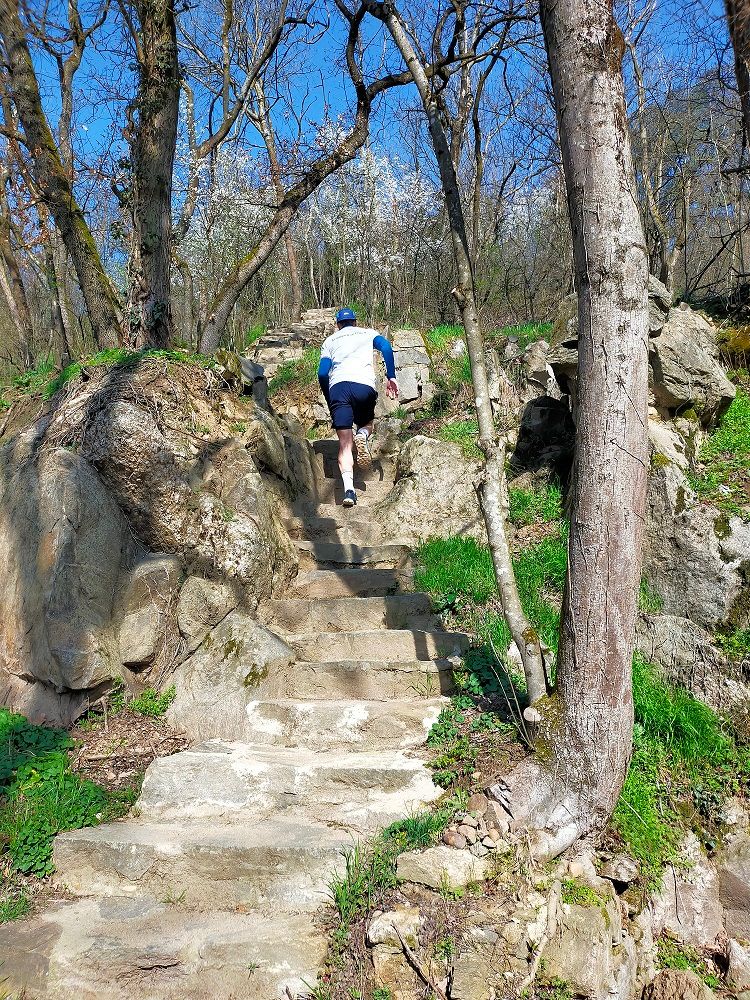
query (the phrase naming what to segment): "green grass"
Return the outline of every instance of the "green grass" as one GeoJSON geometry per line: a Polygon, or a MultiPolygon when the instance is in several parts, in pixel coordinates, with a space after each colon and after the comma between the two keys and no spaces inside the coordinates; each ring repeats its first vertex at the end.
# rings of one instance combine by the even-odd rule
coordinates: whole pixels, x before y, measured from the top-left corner
{"type": "Polygon", "coordinates": [[[602,907],[603,903],[602,897],[592,888],[574,879],[567,879],[562,881],[561,886],[561,899],[563,903],[570,905],[575,905],[587,907],[602,907]]]}
{"type": "Polygon", "coordinates": [[[437,435],[440,439],[459,444],[464,454],[469,458],[480,458],[482,454],[477,444],[479,431],[477,422],[473,420],[459,420],[445,423],[438,428],[437,435]]]}
{"type": "Polygon", "coordinates": [[[431,353],[438,353],[442,354],[446,352],[449,345],[453,343],[455,340],[464,338],[464,328],[460,325],[439,325],[427,331],[425,338],[431,353]]]}
{"type": "Polygon", "coordinates": [[[258,323],[248,329],[244,338],[244,350],[250,347],[263,337],[267,329],[266,325],[262,323],[258,323]]]}
{"type": "Polygon", "coordinates": [[[639,588],[638,603],[639,610],[648,614],[660,614],[663,609],[663,600],[657,591],[651,586],[646,578],[642,577],[639,588]]]}
{"type": "Polygon", "coordinates": [[[550,484],[530,490],[509,487],[509,519],[511,523],[518,525],[529,525],[535,523],[548,523],[561,520],[563,515],[562,506],[562,494],[559,486],[555,484],[550,484]]]}
{"type": "Polygon", "coordinates": [[[132,793],[112,795],[98,785],[73,773],[70,769],[68,753],[72,743],[65,732],[32,725],[22,716],[0,709],[0,848],[16,871],[41,877],[52,873],[52,842],[56,833],[93,825],[121,814],[132,804],[132,793]]]}
{"type": "Polygon", "coordinates": [[[663,936],[657,939],[657,950],[656,963],[659,969],[671,969],[694,972],[700,978],[712,989],[716,990],[722,987],[721,981],[695,949],[687,945],[681,944],[669,936],[663,936]]]}
{"type": "Polygon", "coordinates": [[[277,370],[269,384],[269,395],[273,396],[282,390],[292,388],[303,388],[316,382],[320,356],[320,348],[312,347],[307,349],[301,358],[284,362],[277,370]]]}
{"type": "Polygon", "coordinates": [[[9,922],[26,916],[30,910],[30,902],[28,896],[22,891],[10,892],[0,897],[0,924],[9,922]]]}
{"type": "Polygon", "coordinates": [[[633,694],[635,717],[633,757],[625,784],[613,817],[613,826],[621,835],[641,867],[641,873],[648,887],[657,887],[665,865],[676,858],[678,844],[683,835],[682,802],[690,802],[704,825],[714,822],[723,798],[745,786],[750,776],[750,758],[746,749],[737,745],[731,732],[713,711],[686,691],[663,682],[656,668],[636,655],[633,662],[633,694]]]}
{"type": "Polygon", "coordinates": [[[491,332],[490,337],[504,337],[515,336],[521,350],[525,350],[530,344],[542,339],[547,339],[553,327],[551,323],[527,323],[522,324],[507,326],[491,332]]]}
{"type": "Polygon", "coordinates": [[[120,366],[133,365],[146,358],[162,359],[169,363],[182,363],[210,367],[214,364],[213,359],[207,356],[179,350],[156,350],[134,351],[123,348],[114,348],[100,351],[89,357],[73,362],[56,374],[54,366],[50,360],[40,361],[34,368],[21,373],[13,378],[11,385],[20,395],[39,396],[46,400],[50,399],[65,385],[78,376],[86,369],[107,366],[120,366]]]}
{"type": "Polygon", "coordinates": [[[333,935],[334,948],[340,953],[346,943],[352,923],[371,908],[378,893],[397,885],[396,862],[398,855],[405,851],[428,847],[437,842],[462,801],[451,797],[435,810],[421,812],[392,824],[366,844],[359,843],[344,851],[344,872],[334,875],[329,885],[330,896],[338,916],[338,925],[333,935]]]}
{"type": "Polygon", "coordinates": [[[688,477],[692,487],[698,495],[708,500],[725,513],[742,516],[746,520],[750,519],[750,397],[746,388],[738,387],[737,395],[716,429],[712,431],[699,451],[700,471],[688,477]]]}

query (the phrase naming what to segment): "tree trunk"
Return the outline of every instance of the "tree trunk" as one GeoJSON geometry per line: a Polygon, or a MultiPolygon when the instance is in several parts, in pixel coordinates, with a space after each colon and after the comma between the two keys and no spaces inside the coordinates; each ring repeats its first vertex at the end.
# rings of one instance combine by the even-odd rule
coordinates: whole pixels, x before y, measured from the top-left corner
{"type": "Polygon", "coordinates": [[[430,134],[438,164],[451,235],[459,283],[453,294],[461,310],[470,361],[479,429],[479,444],[485,456],[484,470],[478,490],[503,613],[522,659],[529,701],[532,705],[546,694],[545,674],[539,638],[525,617],[517,589],[505,528],[509,501],[504,466],[505,446],[496,433],[488,384],[483,342],[477,312],[474,280],[464,214],[451,148],[440,117],[440,111],[424,68],[395,9],[389,4],[377,6],[377,14],[385,23],[414,79],[427,117],[430,134]]]}
{"type": "Polygon", "coordinates": [[[6,181],[9,175],[6,169],[1,169],[0,174],[0,259],[0,278],[12,318],[17,331],[19,351],[23,366],[29,368],[33,363],[33,356],[29,342],[33,332],[33,326],[25,288],[18,262],[11,243],[10,213],[5,190],[6,181]]]}
{"type": "Polygon", "coordinates": [[[17,0],[1,0],[0,5],[0,34],[5,52],[6,76],[7,85],[19,116],[30,152],[34,179],[54,219],[74,266],[98,347],[112,347],[118,344],[121,331],[121,312],[116,292],[102,265],[99,254],[80,207],[75,199],[68,174],[62,162],[43,110],[37,81],[24,29],[19,18],[17,0]]]}
{"type": "Polygon", "coordinates": [[[741,105],[746,147],[750,148],[750,7],[747,0],[724,0],[729,31],[734,53],[735,71],[741,105]]]}
{"type": "Polygon", "coordinates": [[[141,29],[138,46],[139,80],[138,95],[129,116],[137,115],[137,121],[132,125],[132,177],[130,194],[133,229],[133,246],[130,267],[129,321],[129,341],[133,347],[165,348],[170,344],[173,332],[170,275],[172,221],[171,217],[172,183],[178,121],[180,88],[176,26],[173,7],[167,0],[140,0],[137,9],[141,29]]]}
{"type": "Polygon", "coordinates": [[[559,731],[555,742],[555,782],[561,786],[558,796],[573,804],[579,833],[602,831],[614,809],[626,775],[632,749],[632,663],[648,473],[647,413],[648,401],[648,269],[644,238],[637,204],[621,65],[625,42],[614,20],[611,0],[582,4],[577,0],[541,0],[541,17],[555,97],[572,232],[579,307],[578,411],[572,494],[568,575],[563,604],[558,666],[559,731]]]}

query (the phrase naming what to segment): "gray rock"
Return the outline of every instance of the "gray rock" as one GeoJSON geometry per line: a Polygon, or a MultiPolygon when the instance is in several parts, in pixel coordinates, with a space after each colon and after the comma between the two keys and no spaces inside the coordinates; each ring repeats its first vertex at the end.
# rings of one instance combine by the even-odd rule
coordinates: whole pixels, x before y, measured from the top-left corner
{"type": "Polygon", "coordinates": [[[731,622],[741,626],[747,612],[747,584],[745,576],[750,563],[750,526],[738,519],[720,517],[718,511],[699,502],[681,469],[672,462],[652,464],[648,496],[643,571],[646,579],[662,600],[664,613],[689,619],[710,632],[723,622],[731,622]]]}
{"type": "Polygon", "coordinates": [[[460,888],[472,883],[481,881],[489,877],[490,865],[485,858],[476,858],[466,851],[456,851],[446,846],[438,846],[422,851],[414,851],[401,854],[397,861],[397,875],[400,880],[422,884],[434,889],[446,888],[460,888]]]}
{"type": "Polygon", "coordinates": [[[637,622],[636,647],[647,661],[660,666],[666,679],[689,690],[697,697],[719,711],[750,698],[750,688],[736,677],[731,677],[727,658],[713,645],[710,634],[690,619],[672,615],[650,615],[642,614],[637,622]]]}
{"type": "Polygon", "coordinates": [[[473,827],[463,824],[458,829],[458,833],[471,845],[475,844],[477,840],[477,831],[473,827]]]}
{"type": "Polygon", "coordinates": [[[176,556],[161,554],[148,554],[140,559],[132,568],[124,572],[118,586],[115,616],[119,623],[118,638],[120,657],[124,666],[135,671],[140,671],[154,662],[160,649],[166,647],[178,589],[183,573],[181,562],[176,556]]]}
{"type": "Polygon", "coordinates": [[[63,449],[37,450],[44,425],[40,422],[0,449],[0,567],[4,579],[2,608],[3,628],[0,637],[0,689],[3,704],[26,714],[34,721],[67,724],[86,706],[86,696],[68,696],[68,692],[83,692],[119,675],[119,658],[112,626],[112,607],[127,531],[124,518],[91,465],[75,453],[63,449]]]}
{"type": "Polygon", "coordinates": [[[242,739],[246,732],[247,705],[257,700],[266,679],[271,675],[287,669],[295,657],[291,648],[273,633],[259,625],[246,613],[235,610],[210,632],[193,654],[176,668],[173,679],[178,693],[168,712],[168,718],[172,725],[184,731],[193,739],[242,739]]]}
{"type": "Polygon", "coordinates": [[[715,329],[701,315],[684,305],[670,311],[669,318],[657,336],[651,338],[649,356],[654,396],[657,406],[673,411],[683,408],[691,408],[695,410],[704,426],[713,426],[727,409],[736,395],[736,389],[726,376],[719,362],[719,352],[715,329]]]}
{"type": "Polygon", "coordinates": [[[486,536],[473,481],[479,470],[479,463],[468,460],[463,454],[459,445],[440,441],[418,435],[410,439],[401,450],[397,463],[395,484],[386,497],[373,508],[374,514],[389,537],[416,541],[432,536],[468,535],[481,540],[486,536]]]}
{"type": "Polygon", "coordinates": [[[688,867],[668,868],[663,878],[660,891],[653,897],[651,905],[653,929],[654,936],[668,930],[680,942],[699,949],[709,949],[714,947],[717,939],[724,934],[724,914],[720,897],[719,876],[713,863],[707,858],[694,834],[690,833],[686,837],[680,852],[688,867]]]}
{"type": "Polygon", "coordinates": [[[646,986],[643,991],[643,1000],[714,1000],[715,995],[695,973],[688,971],[666,969],[659,972],[651,983],[646,986]]]}
{"type": "Polygon", "coordinates": [[[214,627],[221,623],[238,604],[238,596],[231,587],[225,584],[193,576],[186,580],[180,591],[177,607],[177,620],[180,632],[185,639],[187,651],[192,652],[196,649],[214,627]]]}
{"type": "Polygon", "coordinates": [[[492,984],[495,975],[502,972],[497,966],[501,964],[496,958],[493,963],[493,949],[485,947],[475,947],[460,953],[454,961],[451,994],[452,1000],[490,1000],[497,995],[492,984]]]}
{"type": "Polygon", "coordinates": [[[386,945],[391,947],[402,953],[401,937],[413,950],[418,947],[419,932],[423,922],[419,907],[408,904],[397,904],[392,911],[375,911],[367,926],[367,942],[369,946],[386,945]]]}
{"type": "Polygon", "coordinates": [[[719,898],[723,907],[727,934],[732,937],[750,941],[750,837],[745,830],[740,829],[727,838],[716,859],[719,876],[719,898]]]}
{"type": "Polygon", "coordinates": [[[726,980],[732,990],[745,990],[750,989],[750,949],[746,943],[741,943],[734,939],[730,939],[728,945],[728,966],[726,980]]]}
{"type": "Polygon", "coordinates": [[[613,984],[619,963],[617,955],[612,951],[615,940],[619,946],[621,938],[619,905],[612,895],[608,898],[602,897],[601,905],[565,905],[558,907],[555,931],[543,952],[544,964],[544,977],[551,979],[557,977],[566,981],[574,995],[601,1000],[608,994],[613,984]]]}
{"type": "Polygon", "coordinates": [[[617,854],[611,858],[604,860],[600,865],[598,869],[598,874],[602,877],[616,883],[628,884],[634,881],[638,877],[639,869],[639,865],[634,859],[627,855],[623,854],[617,854]]]}
{"type": "Polygon", "coordinates": [[[443,836],[443,842],[454,849],[463,850],[467,845],[467,841],[461,834],[454,830],[447,830],[443,836]]]}

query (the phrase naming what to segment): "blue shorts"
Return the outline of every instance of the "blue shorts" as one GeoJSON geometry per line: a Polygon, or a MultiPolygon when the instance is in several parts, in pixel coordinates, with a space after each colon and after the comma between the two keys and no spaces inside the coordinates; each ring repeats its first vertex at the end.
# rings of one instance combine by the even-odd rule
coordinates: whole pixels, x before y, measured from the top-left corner
{"type": "Polygon", "coordinates": [[[374,418],[376,404],[378,396],[376,390],[367,385],[348,381],[336,383],[330,390],[329,408],[334,429],[350,429],[354,425],[361,427],[371,423],[374,418]]]}

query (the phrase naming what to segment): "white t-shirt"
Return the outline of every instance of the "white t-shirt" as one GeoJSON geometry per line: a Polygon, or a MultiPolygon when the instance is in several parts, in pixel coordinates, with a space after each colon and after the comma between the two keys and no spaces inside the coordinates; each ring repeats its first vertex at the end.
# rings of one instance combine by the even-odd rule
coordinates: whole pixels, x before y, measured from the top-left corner
{"type": "Polygon", "coordinates": [[[340,382],[347,381],[367,385],[375,389],[376,383],[373,359],[373,342],[379,333],[373,329],[348,326],[336,331],[324,341],[321,350],[321,358],[331,358],[332,366],[329,375],[329,388],[340,382]]]}

